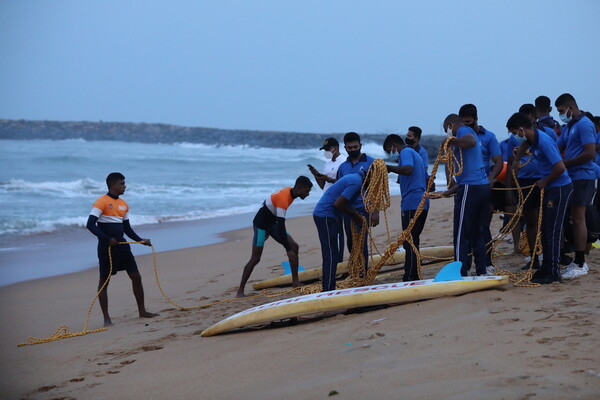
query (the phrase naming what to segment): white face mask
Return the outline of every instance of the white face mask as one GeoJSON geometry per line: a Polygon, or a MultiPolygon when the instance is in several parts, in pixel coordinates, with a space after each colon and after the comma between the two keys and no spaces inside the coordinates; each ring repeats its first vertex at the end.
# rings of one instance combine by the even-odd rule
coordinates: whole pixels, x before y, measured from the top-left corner
{"type": "Polygon", "coordinates": [[[333,157],[333,153],[330,151],[325,151],[324,153],[324,157],[328,160],[332,159],[333,157]]]}
{"type": "Polygon", "coordinates": [[[448,137],[452,137],[453,136],[453,132],[451,127],[449,125],[446,130],[446,135],[447,133],[448,137]]]}

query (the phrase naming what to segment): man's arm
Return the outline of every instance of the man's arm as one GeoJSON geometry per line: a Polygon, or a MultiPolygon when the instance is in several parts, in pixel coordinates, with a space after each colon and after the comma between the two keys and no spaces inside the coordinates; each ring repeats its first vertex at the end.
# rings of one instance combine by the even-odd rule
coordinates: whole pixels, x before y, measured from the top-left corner
{"type": "Polygon", "coordinates": [[[477,143],[477,141],[474,135],[470,133],[468,133],[463,136],[459,137],[453,137],[449,139],[449,142],[452,146],[464,148],[470,148],[474,147],[477,143]]]}
{"type": "Polygon", "coordinates": [[[488,180],[489,178],[490,185],[492,185],[495,179],[501,171],[503,167],[503,163],[502,156],[500,155],[499,155],[491,157],[494,163],[494,166],[491,171],[488,180]]]}
{"type": "Polygon", "coordinates": [[[409,165],[401,166],[386,165],[387,169],[387,173],[392,172],[402,175],[410,175],[412,174],[414,170],[413,166],[409,165]]]}
{"type": "Polygon", "coordinates": [[[116,239],[109,236],[104,233],[97,225],[98,217],[93,215],[89,215],[88,220],[86,224],[87,229],[101,240],[109,243],[109,246],[112,246],[118,243],[116,239]]]}
{"type": "Polygon", "coordinates": [[[276,217],[276,229],[280,238],[281,238],[283,243],[282,244],[287,252],[289,252],[291,248],[287,236],[287,231],[285,225],[285,218],[283,217],[276,217]]]}
{"type": "Polygon", "coordinates": [[[567,168],[585,163],[588,161],[593,159],[595,155],[595,143],[588,143],[583,146],[583,151],[576,157],[570,159],[564,160],[564,164],[567,168]]]}
{"type": "Polygon", "coordinates": [[[130,238],[137,242],[140,242],[145,245],[149,246],[152,244],[151,243],[150,239],[144,239],[137,235],[132,228],[128,219],[127,219],[123,221],[124,231],[124,233],[130,238]]]}
{"type": "Polygon", "coordinates": [[[552,169],[549,175],[545,178],[537,181],[536,184],[539,188],[544,188],[553,181],[560,177],[562,174],[566,169],[565,165],[563,161],[558,161],[558,162],[554,164],[552,169]]]}
{"type": "Polygon", "coordinates": [[[339,196],[335,201],[333,205],[338,210],[348,215],[357,223],[362,223],[362,219],[360,214],[350,205],[347,199],[343,196],[339,196]]]}

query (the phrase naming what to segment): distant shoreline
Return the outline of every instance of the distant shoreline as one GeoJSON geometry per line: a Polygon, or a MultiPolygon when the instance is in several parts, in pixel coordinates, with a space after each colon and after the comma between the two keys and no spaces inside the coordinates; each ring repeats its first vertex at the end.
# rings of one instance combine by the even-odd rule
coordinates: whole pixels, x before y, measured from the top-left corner
{"type": "MultiPolygon", "coordinates": [[[[114,141],[148,143],[199,143],[218,146],[239,145],[246,145],[254,147],[298,149],[313,148],[328,137],[336,137],[341,142],[345,133],[310,133],[223,129],[200,127],[186,127],[177,125],[140,123],[75,121],[39,121],[0,119],[0,139],[17,140],[50,140],[83,139],[89,141],[114,141]]],[[[444,137],[439,135],[422,135],[421,144],[427,149],[430,158],[435,158],[440,144],[444,137]]],[[[382,143],[388,134],[374,133],[360,133],[364,142],[371,142],[382,143]]],[[[394,132],[403,136],[405,132],[394,132]]]]}

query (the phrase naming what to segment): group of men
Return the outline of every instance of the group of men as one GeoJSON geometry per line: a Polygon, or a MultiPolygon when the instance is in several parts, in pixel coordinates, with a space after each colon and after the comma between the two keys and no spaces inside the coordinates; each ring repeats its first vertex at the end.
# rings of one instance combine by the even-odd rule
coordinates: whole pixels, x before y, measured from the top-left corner
{"type": "MultiPolygon", "coordinates": [[[[587,241],[586,210],[592,203],[600,176],[598,162],[600,119],[580,110],[574,97],[566,92],[555,100],[562,125],[549,116],[552,109],[549,97],[539,95],[534,104],[524,104],[505,124],[511,137],[499,143],[495,134],[479,124],[477,108],[472,104],[464,104],[456,114],[449,114],[442,124],[453,154],[451,161],[457,174],[448,177],[449,189],[428,194],[427,151],[420,144],[421,128],[410,127],[404,139],[396,134],[388,135],[382,146],[392,164],[387,164],[388,173],[397,173],[401,192],[401,210],[402,228],[406,229],[415,217],[424,197],[421,210],[411,229],[411,239],[417,251],[428,213],[430,199],[454,196],[454,218],[453,237],[456,260],[462,263],[461,275],[468,275],[474,262],[476,275],[493,275],[495,271],[491,258],[490,243],[492,239],[490,225],[494,209],[510,212],[521,206],[523,211],[523,221],[515,230],[525,227],[531,262],[523,268],[535,268],[531,282],[545,284],[586,274],[589,268],[584,258],[587,241]],[[572,221],[574,260],[563,254],[564,239],[563,225],[567,217],[572,221]],[[541,263],[535,251],[540,206],[542,210],[541,237],[543,256],[541,263]],[[523,188],[524,204],[518,204],[516,187],[523,188]],[[561,270],[560,261],[568,265],[561,270]]],[[[353,220],[359,230],[363,221],[372,226],[379,224],[379,213],[369,214],[364,207],[361,190],[368,170],[374,159],[363,152],[359,134],[351,131],[344,136],[345,159],[341,154],[338,141],[334,138],[327,138],[320,150],[324,150],[327,161],[322,173],[309,166],[318,185],[325,191],[312,213],[320,239],[323,264],[323,291],[335,289],[336,266],[342,260],[344,251],[344,235],[349,252],[353,245],[351,225],[353,220]]],[[[409,242],[403,244],[406,253],[403,281],[420,280],[417,267],[417,256],[409,242]]],[[[295,286],[300,285],[297,279],[297,264],[290,259],[295,286]]],[[[364,239],[365,271],[368,267],[367,241],[364,239]]],[[[243,297],[245,281],[243,277],[238,294],[243,297]]]]}
{"type": "MultiPolygon", "coordinates": [[[[540,95],[533,104],[524,104],[508,119],[506,126],[511,135],[508,139],[498,142],[496,135],[479,124],[476,105],[464,104],[457,114],[449,114],[442,124],[454,157],[447,161],[454,164],[455,175],[448,177],[449,189],[439,192],[428,192],[428,152],[420,145],[421,129],[414,126],[409,128],[404,140],[397,134],[388,135],[382,146],[392,164],[387,164],[387,173],[397,173],[401,192],[401,217],[403,230],[407,228],[422,203],[422,210],[411,230],[411,239],[417,250],[428,213],[429,199],[454,196],[454,222],[453,233],[455,260],[462,262],[461,274],[466,277],[470,273],[473,257],[477,276],[494,274],[488,244],[491,240],[490,226],[493,210],[514,211],[517,206],[515,187],[519,186],[532,191],[522,205],[532,267],[536,269],[532,282],[545,284],[586,274],[589,268],[584,258],[588,234],[586,224],[586,209],[591,206],[600,181],[600,118],[580,110],[574,97],[565,92],[554,103],[563,125],[549,116],[552,109],[550,99],[540,95]],[[572,241],[575,257],[567,262],[563,253],[563,226],[567,215],[572,223],[572,241]],[[535,252],[539,211],[542,207],[541,233],[543,256],[541,264],[535,252]],[[508,170],[502,183],[498,178],[506,162],[508,170]],[[493,191],[496,185],[510,190],[493,191]],[[561,258],[566,267],[560,268],[561,258]],[[515,170],[516,180],[510,170],[515,170]]],[[[367,213],[361,193],[369,183],[364,181],[375,158],[363,153],[360,135],[350,131],[343,138],[347,158],[341,155],[339,142],[333,137],[326,139],[321,147],[327,160],[322,173],[308,165],[323,194],[312,213],[320,241],[323,264],[323,291],[334,290],[337,264],[343,260],[344,236],[350,253],[354,244],[352,222],[359,231],[364,223],[376,227],[379,222],[379,212],[367,213]]],[[[146,311],[140,275],[128,245],[115,245],[126,240],[124,235],[150,246],[150,240],[140,238],[129,225],[127,204],[119,196],[125,192],[125,177],[119,173],[111,173],[107,178],[108,193],[97,200],[89,216],[87,227],[98,239],[98,254],[100,265],[99,298],[106,326],[112,324],[108,311],[106,289],[109,274],[115,274],[119,270],[126,270],[131,278],[140,318],[158,315],[146,311]]],[[[245,297],[244,288],[254,268],[260,260],[265,241],[271,236],[284,247],[289,259],[294,287],[301,285],[298,275],[298,245],[285,229],[286,211],[296,198],[306,199],[314,185],[307,176],[299,176],[292,187],[284,188],[266,198],[253,221],[254,232],[251,257],[244,268],[237,296],[245,297]]],[[[404,281],[419,280],[417,256],[409,242],[403,244],[406,251],[404,281]]],[[[365,260],[364,271],[368,269],[368,248],[366,236],[361,246],[365,260]]]]}

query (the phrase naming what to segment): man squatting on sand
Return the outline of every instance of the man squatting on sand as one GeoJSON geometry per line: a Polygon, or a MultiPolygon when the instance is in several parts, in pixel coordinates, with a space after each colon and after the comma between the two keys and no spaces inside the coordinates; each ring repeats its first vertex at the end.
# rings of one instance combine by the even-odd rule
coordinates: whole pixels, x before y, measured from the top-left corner
{"type": "Polygon", "coordinates": [[[126,270],[132,282],[133,291],[137,304],[140,318],[151,318],[158,315],[147,311],[144,304],[144,291],[140,274],[129,244],[118,244],[126,241],[124,235],[147,246],[151,246],[151,239],[143,239],[136,234],[130,225],[128,216],[129,210],[128,204],[120,197],[126,190],[125,178],[121,173],[115,172],[107,176],[106,181],[108,193],[97,199],[93,206],[87,221],[87,229],[98,237],[97,253],[98,253],[100,274],[98,291],[104,286],[98,297],[100,305],[104,318],[104,325],[108,326],[113,324],[108,311],[107,282],[111,268],[111,264],[108,253],[110,248],[112,263],[112,275],[122,270],[126,270]]]}
{"type": "Polygon", "coordinates": [[[272,194],[265,200],[255,216],[253,222],[253,228],[254,232],[251,257],[244,268],[239,288],[235,297],[245,297],[244,290],[245,286],[254,268],[260,261],[264,246],[265,241],[271,236],[285,248],[288,256],[292,273],[293,287],[297,287],[301,285],[298,279],[298,258],[299,246],[287,232],[285,225],[285,218],[287,210],[295,198],[299,197],[303,200],[308,197],[313,185],[309,178],[305,176],[299,176],[296,180],[294,187],[286,187],[272,194]]]}

